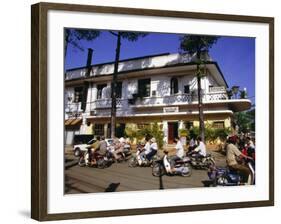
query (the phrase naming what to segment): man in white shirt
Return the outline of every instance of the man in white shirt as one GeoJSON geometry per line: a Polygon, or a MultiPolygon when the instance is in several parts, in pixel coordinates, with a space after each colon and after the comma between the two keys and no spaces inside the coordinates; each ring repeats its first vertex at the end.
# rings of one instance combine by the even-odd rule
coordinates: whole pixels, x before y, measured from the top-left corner
{"type": "Polygon", "coordinates": [[[170,157],[171,167],[173,168],[175,166],[176,160],[179,160],[183,158],[184,156],[184,149],[182,144],[178,137],[177,136],[174,140],[174,143],[176,143],[176,148],[175,146],[176,151],[176,155],[170,157]]]}
{"type": "Polygon", "coordinates": [[[194,149],[194,153],[195,151],[199,156],[204,157],[206,156],[206,147],[203,141],[202,142],[202,138],[200,136],[197,138],[198,144],[198,146],[194,149]]]}
{"type": "Polygon", "coordinates": [[[154,137],[150,139],[150,144],[151,142],[150,147],[150,152],[147,154],[146,155],[147,160],[150,161],[155,154],[157,154],[158,146],[155,138],[154,137]]]}

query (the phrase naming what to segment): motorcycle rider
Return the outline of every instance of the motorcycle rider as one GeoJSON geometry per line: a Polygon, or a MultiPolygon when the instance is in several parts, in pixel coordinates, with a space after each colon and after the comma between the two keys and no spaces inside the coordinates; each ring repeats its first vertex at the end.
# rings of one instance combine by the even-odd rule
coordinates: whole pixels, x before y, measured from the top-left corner
{"type": "Polygon", "coordinates": [[[254,160],[255,158],[255,146],[251,138],[252,137],[247,137],[246,139],[247,155],[253,158],[254,160]]]}
{"type": "Polygon", "coordinates": [[[197,144],[194,136],[191,136],[191,138],[189,142],[189,146],[188,150],[189,152],[193,151],[196,147],[196,143],[197,144]]]}
{"type": "Polygon", "coordinates": [[[150,146],[150,138],[151,137],[147,136],[145,138],[145,144],[143,144],[144,146],[144,150],[140,153],[140,157],[142,160],[143,161],[147,160],[146,159],[147,153],[148,155],[151,151],[150,146]]]}
{"type": "Polygon", "coordinates": [[[94,153],[100,149],[100,144],[101,144],[100,140],[100,136],[97,136],[96,141],[91,145],[87,147],[89,151],[89,157],[90,163],[91,165],[95,165],[96,163],[96,161],[93,155],[94,155],[94,153]]]}
{"type": "Polygon", "coordinates": [[[101,138],[99,150],[96,152],[100,155],[105,156],[107,151],[107,141],[106,143],[105,138],[103,135],[101,138]]]}
{"type": "Polygon", "coordinates": [[[253,159],[252,158],[246,155],[242,154],[236,146],[236,139],[238,138],[233,137],[229,137],[226,148],[226,160],[228,167],[232,170],[240,171],[243,183],[251,184],[251,173],[250,169],[246,166],[241,164],[238,164],[236,157],[251,159],[253,159]]]}
{"type": "Polygon", "coordinates": [[[175,146],[176,151],[176,155],[171,156],[170,159],[171,167],[173,168],[175,165],[176,161],[182,159],[184,156],[184,149],[182,144],[179,138],[177,136],[174,140],[174,143],[176,143],[176,148],[175,146]]]}
{"type": "Polygon", "coordinates": [[[192,155],[195,155],[195,157],[202,158],[206,157],[206,147],[200,136],[197,137],[198,145],[194,150],[193,149],[192,155]]]}
{"type": "Polygon", "coordinates": [[[117,138],[115,139],[114,140],[114,144],[113,142],[114,146],[114,152],[112,153],[114,157],[117,162],[120,161],[121,155],[119,154],[123,153],[124,148],[123,146],[123,142],[122,144],[118,138],[117,138]]]}
{"type": "Polygon", "coordinates": [[[156,153],[157,155],[158,146],[155,138],[154,137],[150,139],[150,143],[151,143],[149,148],[150,150],[148,154],[146,154],[146,158],[149,162],[156,153]]]}

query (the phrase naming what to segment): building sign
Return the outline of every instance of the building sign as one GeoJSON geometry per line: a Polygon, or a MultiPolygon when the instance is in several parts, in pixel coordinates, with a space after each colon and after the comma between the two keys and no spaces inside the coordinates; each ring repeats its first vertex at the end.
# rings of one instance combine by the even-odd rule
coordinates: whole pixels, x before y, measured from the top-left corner
{"type": "Polygon", "coordinates": [[[225,90],[226,90],[224,86],[213,86],[209,88],[209,91],[212,92],[225,92],[225,90]]]}
{"type": "Polygon", "coordinates": [[[170,113],[179,112],[179,107],[164,107],[163,110],[164,113],[170,113]]]}

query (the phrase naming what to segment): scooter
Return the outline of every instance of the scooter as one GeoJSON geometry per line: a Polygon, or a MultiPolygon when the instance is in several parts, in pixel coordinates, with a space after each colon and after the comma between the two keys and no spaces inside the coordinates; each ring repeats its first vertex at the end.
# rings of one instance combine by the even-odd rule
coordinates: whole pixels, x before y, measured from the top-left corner
{"type": "Polygon", "coordinates": [[[153,156],[151,160],[148,160],[145,155],[143,155],[145,149],[143,144],[138,144],[136,148],[137,152],[136,150],[135,156],[134,154],[129,160],[129,164],[128,162],[129,167],[138,167],[136,166],[144,167],[148,167],[153,165],[155,161],[160,159],[158,155],[157,154],[153,156]]]}
{"type": "Polygon", "coordinates": [[[212,154],[208,154],[204,157],[198,157],[198,155],[194,154],[193,150],[192,152],[188,152],[187,155],[190,159],[190,164],[191,164],[193,168],[198,169],[208,169],[210,167],[215,165],[215,162],[211,155],[212,154]]]}
{"type": "MultiPolygon", "coordinates": [[[[211,166],[209,169],[207,175],[208,173],[209,180],[203,181],[204,186],[208,187],[213,186],[213,187],[220,186],[237,186],[246,184],[242,182],[242,179],[238,171],[235,171],[228,168],[230,167],[221,167],[211,166]]],[[[248,167],[251,172],[251,185],[255,184],[255,171],[253,163],[253,161],[249,159],[245,159],[244,161],[244,165],[248,167]]]]}
{"type": "Polygon", "coordinates": [[[178,175],[185,177],[187,177],[191,176],[192,172],[192,167],[191,169],[190,161],[189,157],[185,157],[182,159],[177,160],[175,161],[175,165],[172,169],[170,159],[168,156],[168,152],[166,151],[164,151],[164,155],[162,159],[155,161],[152,168],[152,175],[158,177],[162,176],[165,174],[169,176],[178,175]]]}

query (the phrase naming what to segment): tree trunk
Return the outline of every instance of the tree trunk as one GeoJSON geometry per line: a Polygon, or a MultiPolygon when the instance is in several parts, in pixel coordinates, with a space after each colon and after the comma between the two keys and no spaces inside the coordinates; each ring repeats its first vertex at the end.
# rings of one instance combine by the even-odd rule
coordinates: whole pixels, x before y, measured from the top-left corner
{"type": "MultiPolygon", "coordinates": [[[[199,119],[199,131],[202,141],[205,142],[205,128],[204,123],[203,108],[202,97],[201,92],[202,94],[201,84],[200,67],[199,63],[198,65],[197,63],[197,77],[198,93],[198,103],[199,119]]],[[[199,57],[200,60],[200,55],[198,55],[199,57]]]]}
{"type": "Polygon", "coordinates": [[[112,100],[111,111],[111,138],[115,138],[116,122],[116,89],[117,81],[118,67],[120,54],[121,40],[121,36],[119,31],[117,37],[117,42],[115,58],[114,70],[113,77],[111,85],[111,96],[112,100]]]}
{"type": "Polygon", "coordinates": [[[67,51],[68,47],[69,38],[70,34],[70,31],[69,30],[65,30],[65,35],[64,50],[64,58],[66,58],[67,51]]]}

